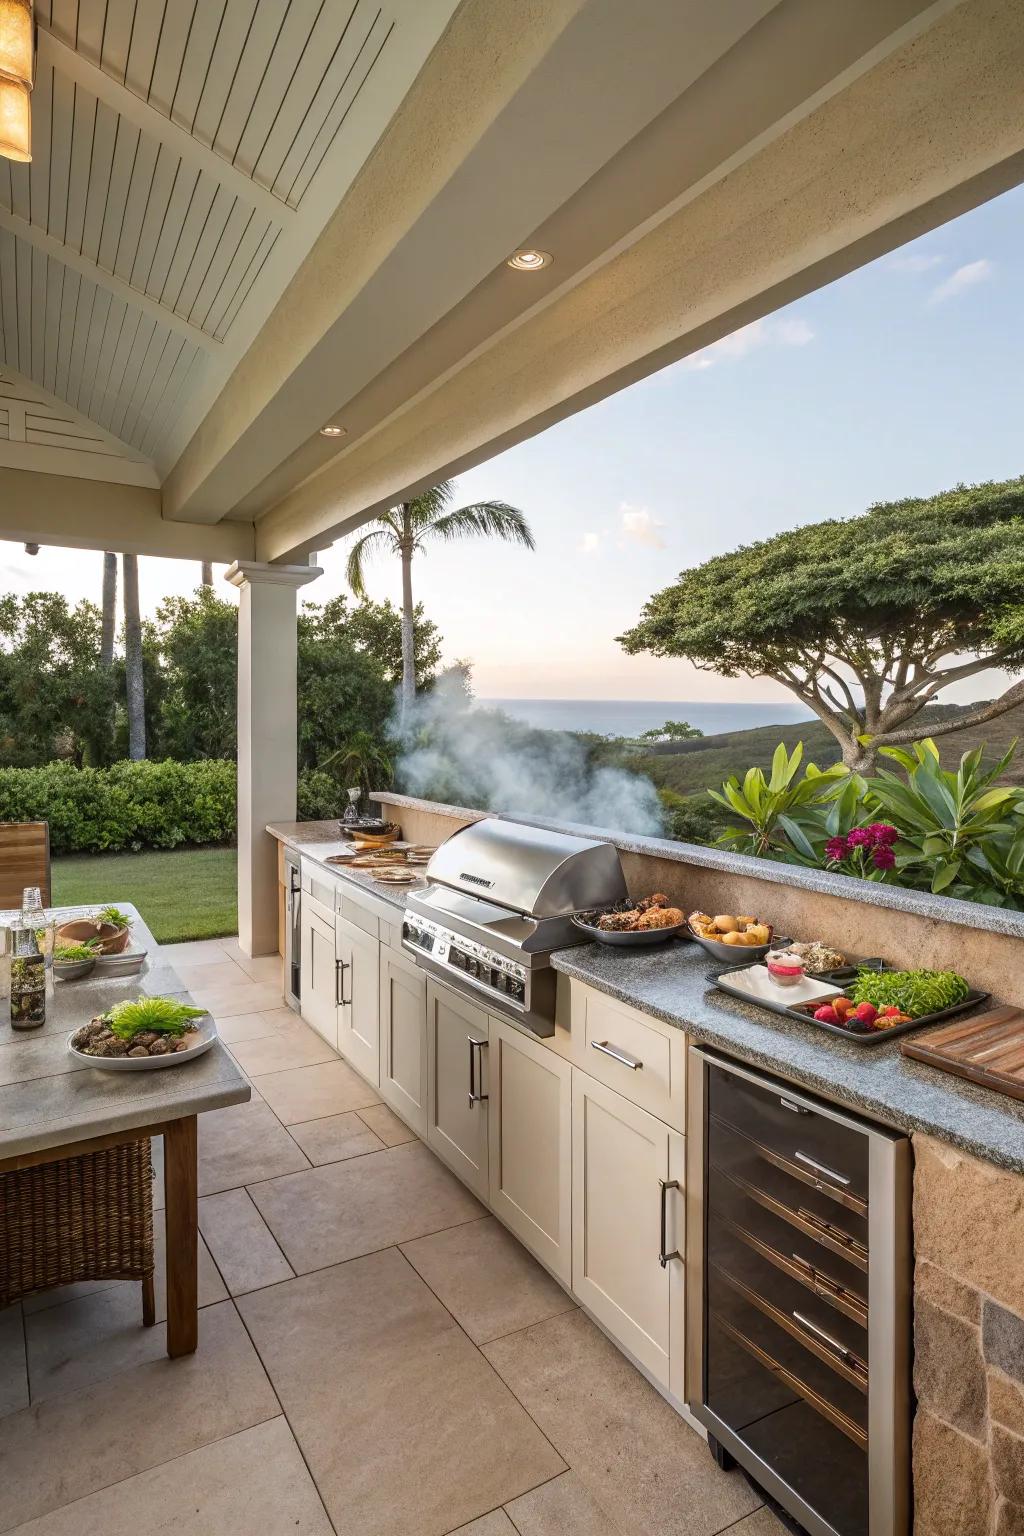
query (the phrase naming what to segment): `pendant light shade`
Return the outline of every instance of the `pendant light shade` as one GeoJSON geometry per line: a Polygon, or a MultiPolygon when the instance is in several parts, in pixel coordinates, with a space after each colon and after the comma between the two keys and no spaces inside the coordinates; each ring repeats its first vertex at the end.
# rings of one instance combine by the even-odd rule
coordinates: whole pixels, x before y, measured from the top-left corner
{"type": "Polygon", "coordinates": [[[31,160],[31,119],[30,96],[28,88],[19,82],[0,77],[0,155],[13,161],[26,162],[31,160]]]}
{"type": "Polygon", "coordinates": [[[30,91],[33,83],[33,29],[32,0],[0,0],[0,79],[19,82],[30,91]]]}

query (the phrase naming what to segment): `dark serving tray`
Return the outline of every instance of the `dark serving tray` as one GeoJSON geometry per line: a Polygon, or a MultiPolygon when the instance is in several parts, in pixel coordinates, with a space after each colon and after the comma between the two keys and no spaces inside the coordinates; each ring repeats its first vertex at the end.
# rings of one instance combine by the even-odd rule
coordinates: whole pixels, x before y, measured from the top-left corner
{"type": "MultiPolygon", "coordinates": [[[[857,1045],[871,1046],[969,1011],[989,998],[989,992],[972,989],[961,1002],[950,1007],[882,1030],[873,1030],[862,1033],[814,1019],[812,1015],[799,1008],[755,998],[728,983],[727,978],[731,973],[749,968],[750,961],[743,965],[732,966],[720,973],[708,972],[707,979],[724,992],[750,1005],[760,1007],[841,1037],[857,1045]]],[[[856,977],[859,969],[867,967],[877,971],[895,971],[902,968],[886,964],[881,958],[873,957],[829,972],[807,973],[810,978],[842,988],[856,977]]]]}

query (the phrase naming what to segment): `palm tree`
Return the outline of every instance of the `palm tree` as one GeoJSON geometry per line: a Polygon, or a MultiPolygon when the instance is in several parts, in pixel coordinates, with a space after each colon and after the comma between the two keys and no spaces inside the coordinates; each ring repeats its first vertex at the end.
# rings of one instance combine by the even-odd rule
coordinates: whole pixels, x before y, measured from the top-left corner
{"type": "Polygon", "coordinates": [[[143,760],[146,755],[145,710],[141,619],[138,583],[138,560],[137,555],[122,553],[123,596],[125,619],[126,700],[129,738],[129,757],[133,760],[143,760]]]}
{"type": "Polygon", "coordinates": [[[411,568],[413,556],[432,540],[449,542],[471,535],[492,536],[533,549],[534,539],[523,511],[502,501],[485,501],[450,510],[454,489],[453,481],[443,481],[417,498],[392,507],[376,519],[376,526],[357,540],[349,555],[346,578],[354,594],[361,599],[366,598],[365,567],[369,555],[383,549],[400,556],[402,565],[402,710],[404,715],[415,700],[414,615],[411,568]]]}
{"type": "Polygon", "coordinates": [[[213,569],[212,562],[204,561],[201,564],[201,584],[205,587],[213,587],[213,569]]]}
{"type": "Polygon", "coordinates": [[[103,558],[101,644],[100,662],[102,667],[108,671],[113,663],[115,631],[116,590],[117,584],[117,554],[112,552],[105,552],[103,558]]]}

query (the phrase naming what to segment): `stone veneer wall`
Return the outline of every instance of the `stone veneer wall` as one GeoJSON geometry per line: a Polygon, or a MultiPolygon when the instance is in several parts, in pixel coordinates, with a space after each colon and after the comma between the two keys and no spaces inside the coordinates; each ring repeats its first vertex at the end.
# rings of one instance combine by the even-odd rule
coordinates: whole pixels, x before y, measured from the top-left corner
{"type": "Polygon", "coordinates": [[[915,1336],[915,1389],[919,1400],[914,1429],[915,1536],[1024,1536],[1024,1178],[968,1156],[928,1136],[914,1136],[915,1336]]]}

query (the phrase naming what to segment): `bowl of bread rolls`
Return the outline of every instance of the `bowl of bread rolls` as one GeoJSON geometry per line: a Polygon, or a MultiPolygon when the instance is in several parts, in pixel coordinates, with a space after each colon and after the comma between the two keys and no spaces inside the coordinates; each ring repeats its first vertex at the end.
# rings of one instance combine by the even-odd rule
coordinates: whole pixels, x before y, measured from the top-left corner
{"type": "Polygon", "coordinates": [[[693,938],[715,959],[734,965],[762,960],[776,941],[773,928],[755,916],[744,914],[721,914],[712,916],[699,910],[688,914],[687,928],[693,938]]]}

